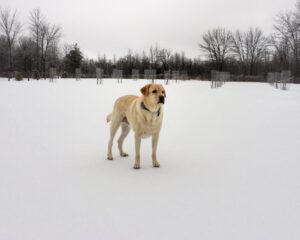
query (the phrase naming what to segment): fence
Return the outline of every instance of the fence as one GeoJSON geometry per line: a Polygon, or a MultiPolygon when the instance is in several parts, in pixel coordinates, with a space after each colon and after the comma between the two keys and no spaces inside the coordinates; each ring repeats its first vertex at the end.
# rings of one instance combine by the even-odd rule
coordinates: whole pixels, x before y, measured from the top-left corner
{"type": "Polygon", "coordinates": [[[123,70],[119,69],[113,69],[112,78],[118,79],[117,80],[118,83],[122,83],[123,75],[123,70]]]}
{"type": "MultiPolygon", "coordinates": [[[[118,82],[122,82],[122,79],[151,79],[153,83],[155,79],[164,79],[167,84],[172,80],[185,80],[189,79],[200,80],[207,80],[209,77],[208,72],[203,75],[197,75],[190,73],[186,71],[169,70],[162,72],[157,73],[155,69],[153,74],[146,70],[145,74],[141,74],[138,69],[133,69],[130,74],[125,75],[121,69],[119,73],[113,72],[105,71],[101,68],[96,68],[94,72],[85,73],[78,67],[73,74],[65,72],[56,68],[50,69],[47,74],[42,74],[36,70],[29,72],[0,72],[0,77],[9,80],[14,80],[17,74],[21,74],[24,80],[41,79],[41,74],[45,77],[51,82],[58,78],[74,78],[79,81],[82,78],[86,78],[97,79],[97,84],[102,84],[104,78],[115,78],[119,79],[118,82]]],[[[217,87],[221,85],[225,82],[229,80],[233,82],[237,81],[240,82],[268,82],[275,87],[285,90],[289,89],[291,83],[300,83],[300,77],[292,76],[291,71],[271,72],[267,74],[267,78],[263,75],[256,75],[252,76],[248,75],[232,75],[228,72],[228,77],[222,80],[222,74],[217,76],[216,70],[211,72],[212,87],[217,87]]]]}
{"type": "Polygon", "coordinates": [[[103,69],[99,68],[96,68],[96,72],[97,84],[102,84],[102,80],[104,73],[103,69]]]}
{"type": "Polygon", "coordinates": [[[156,69],[147,69],[145,70],[144,71],[144,79],[148,79],[152,81],[154,83],[155,78],[156,80],[156,69]]]}
{"type": "Polygon", "coordinates": [[[228,72],[221,72],[214,70],[212,70],[211,73],[211,88],[216,88],[220,87],[226,82],[230,81],[230,73],[228,72]]]}
{"type": "Polygon", "coordinates": [[[132,79],[134,80],[138,80],[140,78],[140,74],[138,69],[132,69],[132,79]]]}
{"type": "Polygon", "coordinates": [[[78,79],[78,82],[81,78],[81,69],[80,68],[76,68],[75,71],[75,75],[77,81],[78,79]]]}
{"type": "Polygon", "coordinates": [[[287,90],[288,90],[291,82],[292,82],[293,78],[290,70],[285,70],[281,72],[269,72],[267,76],[267,82],[271,85],[275,87],[276,89],[287,90]]]}
{"type": "Polygon", "coordinates": [[[54,82],[54,79],[57,78],[57,72],[56,68],[50,68],[49,71],[49,82],[54,82]]]}

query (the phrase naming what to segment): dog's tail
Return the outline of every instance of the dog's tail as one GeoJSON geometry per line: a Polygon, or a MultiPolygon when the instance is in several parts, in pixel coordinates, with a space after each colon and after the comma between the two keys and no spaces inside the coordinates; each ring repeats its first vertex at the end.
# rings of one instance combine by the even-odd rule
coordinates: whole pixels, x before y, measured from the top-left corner
{"type": "Polygon", "coordinates": [[[106,121],[109,122],[110,122],[111,118],[111,112],[108,116],[107,114],[106,121]]]}

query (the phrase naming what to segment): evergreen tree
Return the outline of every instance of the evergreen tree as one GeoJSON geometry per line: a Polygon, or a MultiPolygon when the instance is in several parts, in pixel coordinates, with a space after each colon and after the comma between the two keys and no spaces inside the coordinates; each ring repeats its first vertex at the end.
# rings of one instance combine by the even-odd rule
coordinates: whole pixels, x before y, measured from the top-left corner
{"type": "Polygon", "coordinates": [[[68,73],[75,74],[75,69],[81,67],[81,64],[83,59],[83,55],[79,48],[77,44],[75,44],[73,48],[73,49],[70,50],[69,53],[67,53],[64,59],[64,70],[68,73]]]}

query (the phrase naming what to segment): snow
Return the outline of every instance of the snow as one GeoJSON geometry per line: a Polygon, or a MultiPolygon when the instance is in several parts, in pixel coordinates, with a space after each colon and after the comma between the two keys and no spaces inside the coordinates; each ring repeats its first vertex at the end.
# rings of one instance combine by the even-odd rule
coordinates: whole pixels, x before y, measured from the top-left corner
{"type": "Polygon", "coordinates": [[[98,239],[119,240],[201,239],[256,240],[296,240],[300,239],[300,126],[300,86],[294,85],[287,91],[277,90],[265,83],[226,83],[222,88],[210,89],[210,83],[194,81],[175,83],[165,86],[167,94],[163,127],[158,147],[158,159],[162,167],[156,169],[151,166],[151,140],[142,140],[141,170],[133,170],[134,154],[134,143],[132,131],[125,141],[125,150],[131,155],[127,158],[118,157],[116,140],[113,148],[115,160],[111,161],[106,160],[109,127],[104,118],[111,111],[115,98],[127,94],[139,94],[139,89],[147,82],[123,80],[123,84],[117,84],[116,80],[106,79],[103,85],[96,85],[96,79],[86,79],[79,81],[68,79],[58,80],[54,83],[43,81],[17,82],[0,79],[0,239],[7,240],[54,240],[98,239]]]}

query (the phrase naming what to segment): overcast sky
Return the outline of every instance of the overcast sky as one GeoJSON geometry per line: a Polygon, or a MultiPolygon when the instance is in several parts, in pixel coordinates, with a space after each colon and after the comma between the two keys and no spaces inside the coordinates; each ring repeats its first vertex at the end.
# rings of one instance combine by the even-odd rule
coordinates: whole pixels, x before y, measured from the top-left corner
{"type": "Polygon", "coordinates": [[[169,48],[177,52],[185,51],[187,56],[196,58],[200,54],[197,44],[201,39],[201,35],[209,29],[220,26],[233,30],[238,28],[243,30],[252,27],[259,27],[268,33],[273,31],[274,18],[278,12],[292,10],[297,0],[84,0],[80,1],[70,0],[50,0],[46,1],[36,0],[1,0],[0,7],[18,8],[19,17],[24,23],[28,24],[29,13],[33,8],[40,7],[41,11],[51,23],[59,24],[62,28],[63,36],[61,43],[78,43],[85,56],[96,58],[98,54],[102,55],[106,53],[109,58],[114,54],[118,57],[126,53],[129,49],[141,53],[143,49],[148,50],[151,44],[157,43],[162,47],[169,48]]]}

